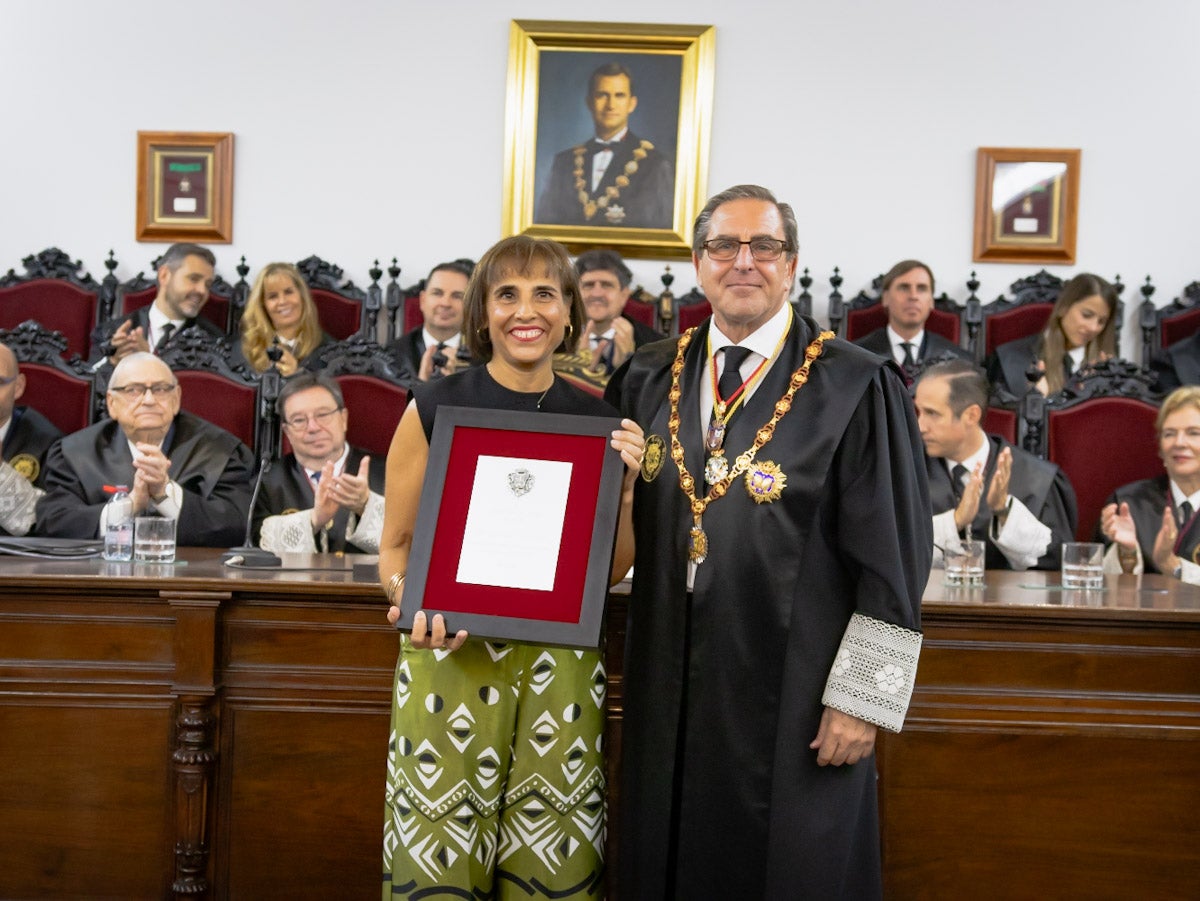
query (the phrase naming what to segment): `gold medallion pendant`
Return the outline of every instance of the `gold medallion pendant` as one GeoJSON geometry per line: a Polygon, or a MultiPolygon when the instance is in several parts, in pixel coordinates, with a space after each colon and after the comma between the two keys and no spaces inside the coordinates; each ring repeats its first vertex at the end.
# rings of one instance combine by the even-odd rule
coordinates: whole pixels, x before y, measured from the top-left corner
{"type": "Polygon", "coordinates": [[[646,440],[640,473],[643,480],[647,482],[653,482],[663,467],[666,453],[666,442],[661,436],[652,434],[646,440]]]}
{"type": "Polygon", "coordinates": [[[783,490],[786,486],[786,475],[777,464],[766,460],[757,460],[747,471],[745,475],[745,485],[748,494],[757,504],[775,502],[781,495],[783,490]]]}
{"type": "Polygon", "coordinates": [[[10,464],[17,473],[31,482],[36,481],[40,472],[40,464],[38,458],[30,454],[22,453],[13,457],[10,464]]]}
{"type": "Polygon", "coordinates": [[[689,534],[688,554],[690,562],[698,564],[702,564],[705,560],[707,556],[708,545],[707,536],[701,527],[697,524],[690,529],[689,534]]]}

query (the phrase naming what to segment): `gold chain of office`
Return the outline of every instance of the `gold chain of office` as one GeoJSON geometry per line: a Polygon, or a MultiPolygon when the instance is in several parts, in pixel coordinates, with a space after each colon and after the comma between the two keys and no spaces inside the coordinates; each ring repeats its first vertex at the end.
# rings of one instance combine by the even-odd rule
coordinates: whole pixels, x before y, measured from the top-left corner
{"type": "Polygon", "coordinates": [[[680,424],[679,403],[681,397],[680,378],[684,365],[684,357],[696,328],[689,329],[681,336],[671,371],[668,430],[671,443],[671,456],[678,469],[680,486],[689,500],[694,520],[689,542],[689,559],[700,564],[707,555],[707,538],[702,527],[702,516],[709,504],[723,496],[736,478],[749,469],[758,453],[772,438],[777,424],[786,413],[790,411],[795,393],[807,383],[812,363],[822,354],[824,342],[834,337],[833,331],[823,331],[806,347],[804,363],[792,373],[787,391],[776,403],[772,417],[756,434],[755,440],[750,448],[737,457],[733,467],[718,482],[712,484],[705,498],[698,498],[694,492],[695,480],[686,468],[683,448],[677,436],[680,424]]]}

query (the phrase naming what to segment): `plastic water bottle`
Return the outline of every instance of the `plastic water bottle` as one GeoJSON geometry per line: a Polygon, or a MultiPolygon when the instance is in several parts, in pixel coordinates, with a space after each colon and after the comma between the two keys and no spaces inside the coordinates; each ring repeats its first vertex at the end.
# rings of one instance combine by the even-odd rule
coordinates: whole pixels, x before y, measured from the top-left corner
{"type": "Polygon", "coordinates": [[[127,486],[115,486],[112,496],[105,507],[106,511],[103,558],[107,561],[126,562],[131,560],[133,554],[134,524],[132,500],[129,495],[127,486]]]}

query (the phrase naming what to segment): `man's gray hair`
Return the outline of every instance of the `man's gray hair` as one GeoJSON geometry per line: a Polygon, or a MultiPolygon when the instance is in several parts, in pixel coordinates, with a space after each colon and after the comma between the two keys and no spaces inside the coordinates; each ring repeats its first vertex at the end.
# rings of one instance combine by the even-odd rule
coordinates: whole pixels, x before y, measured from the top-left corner
{"type": "Polygon", "coordinates": [[[761,186],[750,184],[744,184],[731,187],[711,197],[695,220],[693,231],[693,252],[698,258],[704,251],[703,243],[707,240],[713,214],[718,207],[726,203],[742,199],[752,199],[772,203],[777,209],[783,222],[785,234],[785,250],[790,260],[798,254],[798,226],[793,210],[789,204],[779,202],[770,190],[761,186]]]}

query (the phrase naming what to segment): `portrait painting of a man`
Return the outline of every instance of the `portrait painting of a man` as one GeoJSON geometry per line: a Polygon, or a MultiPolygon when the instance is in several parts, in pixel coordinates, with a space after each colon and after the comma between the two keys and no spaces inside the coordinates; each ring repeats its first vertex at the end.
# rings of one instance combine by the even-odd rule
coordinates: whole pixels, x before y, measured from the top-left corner
{"type": "Polygon", "coordinates": [[[537,197],[534,224],[667,229],[673,226],[680,66],[678,58],[595,54],[548,53],[543,55],[538,121],[537,197]]]}

